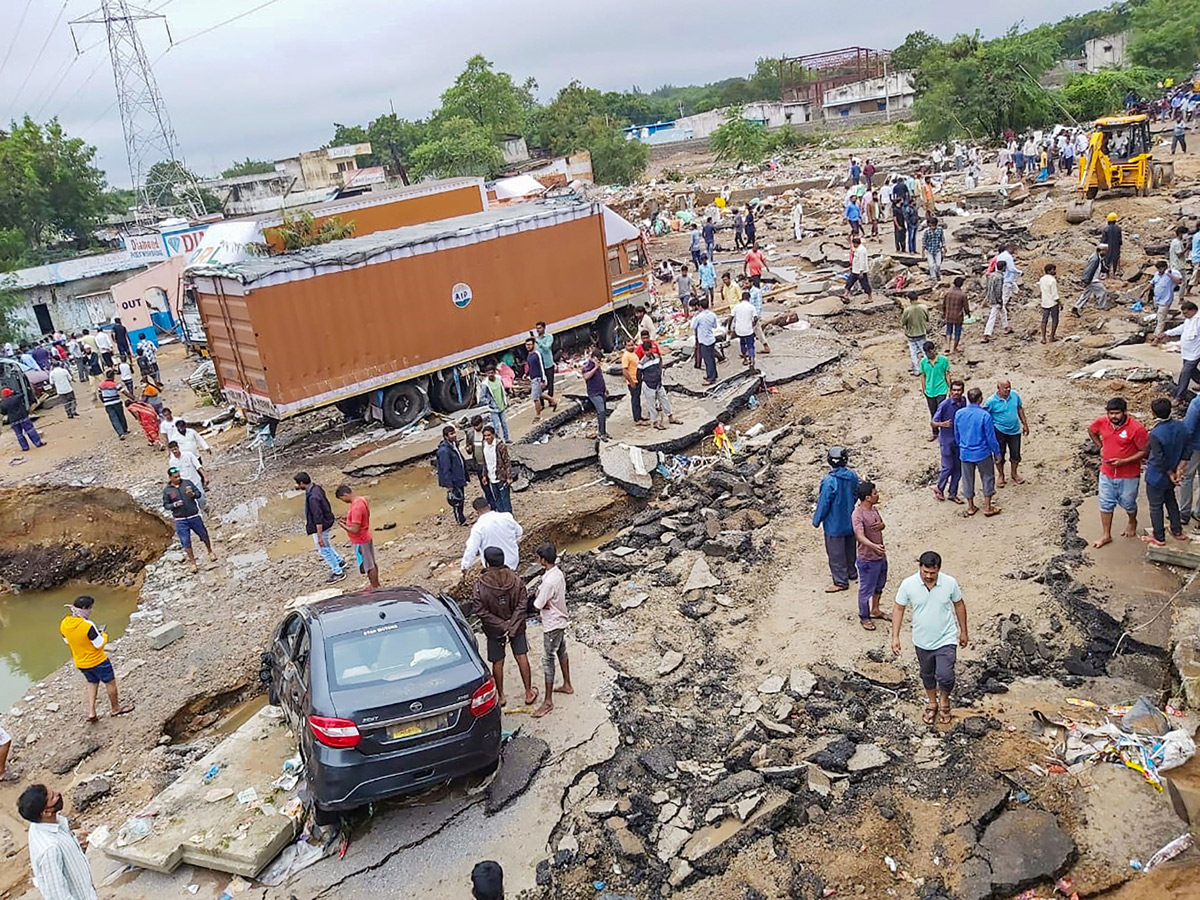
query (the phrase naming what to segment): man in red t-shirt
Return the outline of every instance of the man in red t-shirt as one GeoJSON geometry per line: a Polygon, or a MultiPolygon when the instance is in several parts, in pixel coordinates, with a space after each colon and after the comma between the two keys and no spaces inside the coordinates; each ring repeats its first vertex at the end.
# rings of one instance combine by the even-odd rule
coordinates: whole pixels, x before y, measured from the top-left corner
{"type": "Polygon", "coordinates": [[[1116,397],[1107,402],[1105,415],[1094,421],[1089,427],[1089,436],[1100,450],[1101,462],[1098,499],[1103,536],[1092,544],[1095,549],[1112,542],[1111,529],[1114,510],[1119,505],[1127,512],[1128,524],[1122,535],[1128,537],[1137,537],[1137,505],[1141,465],[1148,453],[1149,437],[1144,426],[1127,413],[1127,404],[1124,398],[1116,397]]]}
{"type": "Polygon", "coordinates": [[[368,591],[378,588],[380,584],[370,521],[370,513],[368,501],[365,497],[356,496],[351,487],[345,483],[336,488],[335,497],[348,504],[349,508],[345,517],[339,517],[337,521],[347,532],[349,540],[354,548],[361,572],[367,576],[369,581],[368,591]]]}
{"type": "Polygon", "coordinates": [[[747,253],[744,260],[743,273],[749,277],[760,276],[765,268],[765,259],[756,242],[747,253]]]}

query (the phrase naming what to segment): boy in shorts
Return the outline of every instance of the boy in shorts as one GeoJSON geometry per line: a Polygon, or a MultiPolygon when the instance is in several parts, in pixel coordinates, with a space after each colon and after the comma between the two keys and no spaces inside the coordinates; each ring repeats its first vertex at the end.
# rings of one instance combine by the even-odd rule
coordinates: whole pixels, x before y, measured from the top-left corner
{"type": "Polygon", "coordinates": [[[488,546],[483,551],[485,566],[476,583],[473,591],[474,611],[479,617],[486,640],[488,661],[491,665],[501,707],[507,705],[504,690],[504,668],[506,644],[510,644],[525,690],[525,703],[530,706],[538,699],[538,691],[532,684],[528,655],[526,628],[528,597],[524,582],[505,563],[504,550],[495,546],[488,546]]]}
{"type": "Polygon", "coordinates": [[[347,515],[336,520],[344,528],[354,549],[361,573],[366,575],[369,583],[366,590],[371,591],[379,587],[380,583],[370,520],[370,509],[366,497],[356,496],[349,484],[342,484],[336,489],[335,496],[349,505],[347,515]]]}
{"type": "Polygon", "coordinates": [[[104,649],[108,641],[108,634],[90,621],[95,599],[87,595],[77,597],[60,624],[60,633],[71,651],[74,663],[84,676],[87,683],[87,720],[93,723],[98,721],[96,710],[99,685],[104,683],[113,716],[118,716],[133,712],[134,704],[120,704],[113,666],[104,649]]]}

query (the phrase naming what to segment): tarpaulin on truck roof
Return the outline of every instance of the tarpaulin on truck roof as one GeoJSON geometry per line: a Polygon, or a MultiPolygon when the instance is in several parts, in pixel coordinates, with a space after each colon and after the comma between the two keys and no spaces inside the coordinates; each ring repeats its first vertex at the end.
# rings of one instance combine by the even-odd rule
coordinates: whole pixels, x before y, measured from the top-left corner
{"type": "Polygon", "coordinates": [[[608,207],[604,205],[603,210],[604,220],[603,220],[606,245],[610,247],[623,242],[636,239],[641,235],[639,229],[608,207]]]}
{"type": "Polygon", "coordinates": [[[308,278],[331,272],[464,246],[600,214],[602,205],[588,202],[541,201],[502,207],[484,212],[393,229],[273,256],[251,257],[233,264],[201,265],[189,269],[191,276],[231,279],[245,285],[265,286],[308,278]]]}

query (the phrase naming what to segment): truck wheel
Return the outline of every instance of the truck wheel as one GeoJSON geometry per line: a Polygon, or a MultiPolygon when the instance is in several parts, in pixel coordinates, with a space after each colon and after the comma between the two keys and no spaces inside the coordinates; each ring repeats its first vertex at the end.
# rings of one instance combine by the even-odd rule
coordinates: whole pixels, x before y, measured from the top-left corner
{"type": "Polygon", "coordinates": [[[617,346],[617,325],[615,315],[607,313],[598,319],[595,328],[596,341],[601,350],[605,353],[611,353],[617,346]]]}
{"type": "Polygon", "coordinates": [[[457,381],[452,371],[442,372],[440,378],[433,379],[430,389],[430,400],[436,410],[443,413],[454,413],[467,408],[473,404],[475,395],[475,381],[473,377],[465,376],[460,372],[457,381]]]}
{"type": "Polygon", "coordinates": [[[411,381],[394,385],[384,391],[382,405],[382,414],[385,425],[393,429],[405,427],[418,419],[428,409],[428,399],[424,391],[411,381]]]}

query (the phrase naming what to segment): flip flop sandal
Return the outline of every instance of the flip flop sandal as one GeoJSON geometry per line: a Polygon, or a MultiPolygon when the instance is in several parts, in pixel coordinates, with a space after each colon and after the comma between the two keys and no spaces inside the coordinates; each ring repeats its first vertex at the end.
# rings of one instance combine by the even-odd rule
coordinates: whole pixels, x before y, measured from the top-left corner
{"type": "Polygon", "coordinates": [[[113,717],[126,715],[133,712],[136,707],[132,704],[124,704],[111,714],[113,717]]]}
{"type": "Polygon", "coordinates": [[[91,717],[86,717],[86,721],[90,723],[96,723],[100,720],[98,716],[89,716],[91,717]]]}
{"type": "Polygon", "coordinates": [[[951,724],[953,720],[951,712],[948,707],[944,708],[939,707],[937,711],[937,720],[938,724],[951,724]]]}
{"type": "Polygon", "coordinates": [[[875,624],[869,619],[860,619],[860,624],[863,629],[867,631],[873,631],[877,630],[875,624]]]}
{"type": "Polygon", "coordinates": [[[922,722],[926,725],[934,726],[937,717],[938,709],[936,705],[927,705],[922,716],[922,722]]]}
{"type": "Polygon", "coordinates": [[[1001,513],[1003,509],[994,507],[990,510],[986,510],[982,513],[987,517],[989,517],[997,515],[1001,513]]]}
{"type": "Polygon", "coordinates": [[[950,496],[946,498],[951,502],[960,505],[964,504],[965,502],[963,499],[957,496],[950,496]]]}
{"type": "Polygon", "coordinates": [[[974,510],[967,509],[960,514],[964,517],[971,517],[977,514],[978,509],[974,510]]]}

